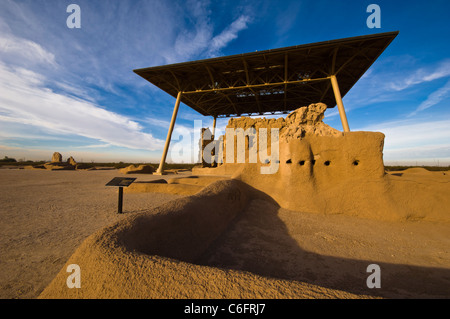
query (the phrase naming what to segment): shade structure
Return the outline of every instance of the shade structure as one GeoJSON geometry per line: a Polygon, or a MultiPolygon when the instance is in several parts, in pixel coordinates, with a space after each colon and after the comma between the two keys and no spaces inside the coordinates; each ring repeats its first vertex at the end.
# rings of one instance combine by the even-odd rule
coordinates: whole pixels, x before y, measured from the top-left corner
{"type": "Polygon", "coordinates": [[[288,47],[188,62],[138,69],[134,72],[169,94],[176,98],[181,91],[181,102],[205,116],[222,117],[284,113],[312,103],[323,102],[331,109],[336,106],[336,96],[330,80],[333,75],[339,82],[339,90],[342,97],[347,93],[383,52],[399,33],[395,31],[288,47]]]}
{"type": "Polygon", "coordinates": [[[338,106],[344,132],[350,131],[342,99],[345,95],[369,68],[399,33],[396,31],[309,44],[249,53],[140,69],[133,70],[134,72],[177,99],[174,109],[162,157],[156,174],[163,174],[165,162],[179,106],[181,102],[205,116],[213,116],[215,121],[217,117],[226,117],[248,115],[285,113],[310,104],[320,102],[325,103],[330,108],[338,106]]]}

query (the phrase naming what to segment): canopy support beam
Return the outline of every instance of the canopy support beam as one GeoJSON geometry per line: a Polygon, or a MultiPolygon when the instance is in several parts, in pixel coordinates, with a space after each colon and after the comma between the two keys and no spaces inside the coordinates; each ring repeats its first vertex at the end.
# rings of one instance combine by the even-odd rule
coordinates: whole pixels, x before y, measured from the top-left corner
{"type": "Polygon", "coordinates": [[[330,78],[333,90],[335,96],[336,104],[337,104],[341,120],[344,132],[350,132],[349,126],[348,123],[342,99],[337,80],[335,75],[331,75],[330,78]]]}
{"type": "Polygon", "coordinates": [[[215,136],[216,122],[217,116],[214,116],[213,125],[212,135],[214,138],[215,140],[215,136]]]}
{"type": "Polygon", "coordinates": [[[177,97],[173,112],[173,113],[167,136],[163,153],[159,166],[157,170],[154,174],[157,175],[163,175],[164,173],[164,164],[166,160],[167,154],[169,147],[171,138],[175,123],[180,103],[181,99],[182,92],[180,91],[179,90],[177,97]]]}

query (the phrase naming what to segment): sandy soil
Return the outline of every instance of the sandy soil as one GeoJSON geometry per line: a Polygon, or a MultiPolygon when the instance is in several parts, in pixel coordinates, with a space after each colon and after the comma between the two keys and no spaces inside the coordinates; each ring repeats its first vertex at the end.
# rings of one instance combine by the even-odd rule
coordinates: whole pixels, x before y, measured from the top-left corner
{"type": "MultiPolygon", "coordinates": [[[[34,170],[0,169],[0,242],[0,298],[36,298],[56,275],[77,247],[92,233],[124,217],[180,197],[179,195],[161,194],[124,194],[123,215],[117,214],[117,188],[103,186],[114,177],[135,177],[146,180],[153,178],[152,176],[132,175],[124,175],[115,170],[81,171],[54,171],[34,170]]],[[[169,175],[163,178],[174,177],[169,175]]]]}
{"type": "Polygon", "coordinates": [[[342,215],[328,215],[305,213],[283,209],[262,200],[254,200],[223,236],[208,251],[199,263],[211,266],[216,266],[247,271],[266,277],[302,282],[330,289],[336,289],[358,295],[367,295],[388,298],[450,298],[450,225],[424,221],[406,222],[396,222],[380,221],[342,215]],[[381,289],[369,289],[366,284],[366,280],[369,275],[366,268],[371,264],[378,264],[381,270],[381,289]]]}
{"type": "MultiPolygon", "coordinates": [[[[196,281],[211,285],[211,277],[225,285],[231,281],[244,286],[251,283],[261,292],[279,289],[272,296],[295,298],[364,298],[368,296],[392,298],[450,298],[450,223],[421,220],[387,221],[344,215],[327,215],[306,213],[284,209],[262,199],[253,199],[204,253],[193,261],[168,260],[138,255],[136,265],[146,262],[168,278],[191,278],[192,272],[197,270],[196,281]],[[381,267],[381,289],[370,289],[366,286],[367,266],[374,263],[381,267]]],[[[84,240],[98,230],[129,217],[137,216],[164,203],[184,196],[155,193],[125,193],[124,215],[116,215],[117,195],[116,189],[104,187],[105,183],[114,177],[121,176],[117,171],[63,171],[59,172],[14,170],[0,170],[1,183],[0,231],[2,235],[0,241],[0,298],[36,298],[60,271],[61,277],[68,276],[61,269],[84,240]]],[[[146,180],[162,177],[136,175],[139,179],[146,180]]],[[[175,176],[163,176],[167,180],[175,176]]]]}

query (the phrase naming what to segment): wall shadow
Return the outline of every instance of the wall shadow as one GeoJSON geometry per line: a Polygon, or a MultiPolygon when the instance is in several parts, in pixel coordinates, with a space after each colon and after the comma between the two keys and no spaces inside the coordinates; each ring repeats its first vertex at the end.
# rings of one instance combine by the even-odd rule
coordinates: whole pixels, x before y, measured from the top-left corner
{"type": "Polygon", "coordinates": [[[254,199],[230,224],[227,230],[205,250],[201,257],[194,261],[195,264],[250,272],[266,277],[303,282],[329,288],[341,290],[356,294],[362,294],[387,298],[450,298],[450,269],[415,266],[382,262],[375,260],[362,260],[321,255],[304,249],[291,236],[285,223],[280,218],[278,213],[279,207],[272,198],[254,189],[250,189],[254,199]],[[366,282],[371,273],[367,273],[367,267],[371,264],[378,264],[381,269],[381,288],[368,288],[366,282]]]}

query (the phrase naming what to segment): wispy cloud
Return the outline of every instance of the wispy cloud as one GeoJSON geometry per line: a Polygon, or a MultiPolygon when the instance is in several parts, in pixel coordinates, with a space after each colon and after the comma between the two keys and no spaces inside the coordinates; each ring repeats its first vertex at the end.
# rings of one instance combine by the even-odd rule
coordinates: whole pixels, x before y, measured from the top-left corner
{"type": "Polygon", "coordinates": [[[251,21],[251,17],[247,15],[241,15],[223,30],[218,34],[214,36],[214,27],[210,19],[208,10],[204,9],[204,10],[197,9],[194,17],[194,29],[179,34],[175,42],[175,51],[176,55],[168,55],[168,62],[178,62],[193,59],[191,58],[197,56],[212,57],[218,55],[222,49],[226,47],[229,43],[237,38],[239,32],[246,29],[251,21]]]}
{"type": "Polygon", "coordinates": [[[210,20],[208,6],[210,1],[197,1],[189,0],[187,2],[186,13],[187,13],[184,31],[179,33],[176,38],[174,47],[176,55],[170,57],[170,60],[182,60],[189,59],[205,50],[213,34],[213,27],[210,20]]]}
{"type": "Polygon", "coordinates": [[[422,146],[401,148],[397,149],[387,149],[384,153],[384,160],[388,162],[393,161],[420,161],[420,165],[423,165],[424,161],[432,164],[430,165],[437,165],[436,160],[440,160],[440,165],[450,165],[450,145],[435,145],[431,144],[422,146]]]}
{"type": "Polygon", "coordinates": [[[77,147],[77,148],[88,149],[95,149],[108,148],[112,146],[111,144],[93,144],[91,145],[85,145],[77,147]]]}
{"type": "Polygon", "coordinates": [[[416,115],[419,112],[429,108],[439,103],[450,96],[450,79],[445,85],[434,92],[428,96],[428,98],[419,105],[416,110],[409,115],[410,116],[416,115]]]}
{"type": "MultiPolygon", "coordinates": [[[[210,0],[193,0],[172,4],[162,0],[155,0],[150,3],[139,1],[95,2],[79,0],[82,11],[82,29],[71,30],[66,27],[65,20],[67,16],[64,2],[50,3],[43,1],[21,2],[10,1],[0,2],[0,111],[1,139],[13,148],[22,143],[28,147],[34,145],[33,137],[45,144],[70,140],[73,148],[90,150],[99,149],[110,151],[115,148],[151,151],[161,151],[169,121],[160,114],[152,119],[144,120],[140,114],[153,114],[141,106],[142,95],[157,93],[131,71],[136,68],[208,57],[217,54],[239,36],[239,32],[247,28],[251,20],[249,13],[233,14],[235,19],[217,21],[212,14],[210,0]],[[137,108],[132,116],[124,115],[123,108],[137,108]],[[154,137],[155,130],[162,139],[154,137]],[[141,82],[147,89],[142,91],[141,82]]],[[[192,132],[193,128],[177,123],[177,129],[192,132]]],[[[157,107],[161,98],[157,96],[152,100],[152,109],[157,107]]]]}
{"type": "Polygon", "coordinates": [[[45,77],[28,70],[20,69],[14,70],[0,63],[0,112],[2,116],[0,120],[19,123],[36,127],[40,127],[55,134],[71,134],[95,139],[108,144],[134,149],[158,150],[162,148],[163,141],[155,138],[151,134],[143,132],[139,124],[122,115],[104,109],[90,102],[54,92],[44,85],[45,77]]]}
{"type": "Polygon", "coordinates": [[[131,90],[143,82],[131,71],[136,68],[179,62],[197,58],[207,57],[217,53],[235,39],[239,31],[246,27],[250,19],[248,15],[242,15],[226,23],[219,23],[224,29],[215,30],[218,24],[210,9],[210,1],[196,0],[174,3],[162,0],[144,1],[93,1],[79,0],[78,4],[82,9],[82,20],[81,29],[75,30],[68,29],[65,24],[66,13],[64,2],[31,1],[27,3],[23,2],[5,1],[0,2],[0,38],[1,60],[6,64],[13,64],[27,68],[20,59],[49,66],[59,65],[58,72],[50,73],[53,79],[63,80],[70,78],[73,84],[95,87],[116,95],[120,95],[125,84],[131,90]]]}
{"type": "MultiPolygon", "coordinates": [[[[412,109],[416,108],[416,111],[407,115],[411,116],[436,104],[446,98],[448,93],[447,84],[439,90],[430,94],[428,99],[419,105],[415,104],[418,99],[417,92],[423,92],[419,84],[430,83],[433,81],[450,77],[450,59],[445,59],[417,69],[418,60],[410,56],[395,56],[378,62],[378,64],[373,66],[356,84],[344,99],[345,108],[348,113],[354,110],[367,107],[373,105],[381,106],[390,103],[403,103],[410,101],[412,109]]],[[[325,113],[328,118],[337,117],[338,111],[334,109],[325,113]]]]}
{"type": "Polygon", "coordinates": [[[148,117],[142,120],[141,121],[151,125],[152,126],[160,127],[165,128],[167,129],[170,125],[170,123],[168,120],[153,118],[148,117]]]}
{"type": "Polygon", "coordinates": [[[376,131],[385,133],[384,156],[385,160],[394,161],[400,161],[414,158],[427,160],[438,159],[446,159],[450,161],[450,120],[424,121],[412,118],[404,120],[379,123],[375,125],[357,128],[355,130],[368,131],[376,131]]]}
{"type": "Polygon", "coordinates": [[[230,42],[238,37],[238,33],[243,30],[247,29],[249,23],[252,19],[247,15],[242,15],[232,23],[224,30],[218,35],[211,39],[211,43],[208,51],[209,55],[215,55],[223,48],[227,46],[230,42]]]}
{"type": "Polygon", "coordinates": [[[16,60],[21,59],[30,62],[48,65],[56,67],[57,65],[54,54],[50,53],[37,43],[26,39],[15,37],[10,34],[1,32],[0,37],[0,49],[1,55],[3,60],[16,60]]]}
{"type": "Polygon", "coordinates": [[[421,83],[428,82],[438,79],[450,76],[450,60],[447,59],[431,67],[421,68],[416,71],[404,73],[402,71],[400,79],[397,76],[397,79],[388,83],[388,89],[395,91],[401,91],[406,89],[410,87],[421,83]]]}
{"type": "Polygon", "coordinates": [[[293,26],[299,19],[300,12],[302,5],[302,1],[295,1],[289,3],[287,7],[279,13],[276,18],[276,31],[277,35],[281,37],[286,35],[286,34],[293,26]]]}
{"type": "Polygon", "coordinates": [[[5,151],[14,150],[18,150],[22,149],[18,147],[14,147],[5,145],[0,145],[0,150],[4,151],[7,150],[5,151]]]}

